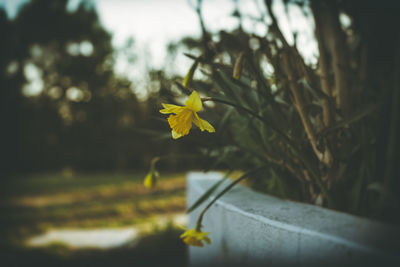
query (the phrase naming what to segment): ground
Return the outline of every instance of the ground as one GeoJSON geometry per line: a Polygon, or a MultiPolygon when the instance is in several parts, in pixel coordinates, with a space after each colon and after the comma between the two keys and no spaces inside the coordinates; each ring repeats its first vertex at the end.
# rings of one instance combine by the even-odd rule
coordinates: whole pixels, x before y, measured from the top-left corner
{"type": "Polygon", "coordinates": [[[186,246],[178,239],[182,229],[174,223],[167,221],[175,215],[184,213],[185,207],[185,176],[181,174],[175,174],[163,175],[155,190],[148,190],[141,184],[145,173],[105,174],[75,174],[71,172],[28,175],[20,175],[0,181],[1,206],[0,219],[0,248],[0,266],[138,266],[185,266],[187,259],[186,246]],[[27,247],[26,242],[32,237],[52,229],[127,227],[134,226],[140,230],[140,237],[134,245],[110,249],[81,249],[71,248],[62,243],[53,243],[41,248],[27,247]]]}

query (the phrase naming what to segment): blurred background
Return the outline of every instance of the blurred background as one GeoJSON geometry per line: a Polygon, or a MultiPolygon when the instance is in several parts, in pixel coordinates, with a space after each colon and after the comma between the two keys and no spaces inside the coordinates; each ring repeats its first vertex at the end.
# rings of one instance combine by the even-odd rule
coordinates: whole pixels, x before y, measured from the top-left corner
{"type": "Polygon", "coordinates": [[[180,78],[190,66],[191,60],[182,55],[177,58],[180,40],[185,36],[199,36],[200,30],[196,14],[186,0],[174,1],[122,1],[15,0],[0,2],[0,92],[1,110],[0,251],[2,266],[157,266],[186,266],[186,248],[179,238],[185,224],[185,171],[201,167],[191,159],[166,159],[157,165],[163,177],[155,190],[146,189],[142,184],[151,160],[154,156],[193,152],[191,141],[178,143],[171,140],[169,126],[159,113],[161,96],[168,97],[173,77],[180,78]]]}

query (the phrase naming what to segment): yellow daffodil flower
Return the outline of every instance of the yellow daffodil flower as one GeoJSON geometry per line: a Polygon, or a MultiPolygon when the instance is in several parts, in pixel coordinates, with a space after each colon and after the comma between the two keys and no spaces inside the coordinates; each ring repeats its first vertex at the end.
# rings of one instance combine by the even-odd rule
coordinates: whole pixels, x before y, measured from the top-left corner
{"type": "Polygon", "coordinates": [[[177,115],[169,115],[168,120],[169,124],[172,129],[172,138],[176,139],[188,134],[191,128],[193,123],[201,129],[201,131],[206,130],[211,133],[215,131],[214,127],[206,121],[200,118],[197,114],[202,108],[202,102],[199,94],[194,90],[187,101],[186,100],[185,106],[180,106],[169,104],[161,104],[165,108],[159,111],[163,114],[168,114],[172,113],[177,115]]]}
{"type": "Polygon", "coordinates": [[[158,172],[154,170],[151,170],[146,176],[143,183],[145,187],[150,189],[155,187],[157,180],[159,176],[158,172]]]}
{"type": "Polygon", "coordinates": [[[159,174],[155,167],[156,163],[160,160],[160,157],[154,157],[151,161],[150,170],[148,174],[146,176],[143,182],[143,183],[145,187],[150,189],[155,187],[156,185],[156,183],[160,175],[159,174]]]}
{"type": "Polygon", "coordinates": [[[202,241],[204,241],[208,244],[212,243],[211,242],[210,238],[206,237],[209,233],[208,232],[204,232],[198,231],[195,229],[190,229],[192,230],[187,230],[180,236],[186,244],[194,246],[203,247],[204,245],[202,241]]]}

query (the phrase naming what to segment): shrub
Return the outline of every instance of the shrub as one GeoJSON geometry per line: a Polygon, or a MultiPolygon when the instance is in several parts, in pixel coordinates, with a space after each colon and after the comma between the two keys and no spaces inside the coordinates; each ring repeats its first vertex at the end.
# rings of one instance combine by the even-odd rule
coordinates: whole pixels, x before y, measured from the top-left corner
{"type": "MultiPolygon", "coordinates": [[[[201,40],[187,39],[183,42],[201,51],[201,56],[187,55],[195,61],[181,87],[182,92],[195,90],[206,96],[202,98],[203,103],[214,101],[214,106],[205,107],[209,112],[205,116],[215,127],[216,133],[206,138],[208,146],[203,142],[201,147],[210,161],[208,168],[222,167],[232,170],[251,171],[239,179],[249,177],[248,181],[256,189],[278,196],[317,204],[339,210],[367,216],[377,216],[396,221],[398,202],[396,194],[399,190],[399,158],[400,144],[396,138],[399,134],[400,48],[398,34],[390,30],[393,25],[398,25],[397,7],[390,1],[379,2],[371,1],[285,1],[286,5],[298,5],[314,22],[319,55],[316,64],[306,63],[295,42],[290,43],[280,29],[278,18],[274,14],[271,0],[265,0],[266,15],[269,19],[266,36],[246,33],[239,22],[239,28],[229,33],[220,31],[216,42],[205,27],[202,16],[200,0],[196,9],[202,25],[203,35],[201,40]],[[195,68],[203,74],[203,80],[192,80],[195,68]],[[351,24],[343,25],[340,21],[340,15],[350,18],[351,24]]],[[[241,22],[242,16],[238,10],[234,13],[241,22]]]]}

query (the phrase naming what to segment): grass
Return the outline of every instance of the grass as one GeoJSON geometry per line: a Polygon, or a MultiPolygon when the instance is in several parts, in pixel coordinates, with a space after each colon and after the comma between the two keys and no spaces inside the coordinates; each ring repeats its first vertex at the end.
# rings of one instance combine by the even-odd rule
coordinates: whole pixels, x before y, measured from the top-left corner
{"type": "Polygon", "coordinates": [[[150,266],[157,265],[159,260],[165,266],[184,266],[186,261],[186,249],[179,239],[180,230],[171,224],[167,227],[162,227],[156,231],[150,231],[161,217],[167,217],[172,214],[183,213],[185,208],[185,178],[183,174],[163,175],[155,190],[148,190],[141,184],[145,173],[89,174],[72,174],[64,175],[57,173],[46,173],[33,175],[22,175],[0,180],[0,230],[1,238],[0,242],[2,262],[9,261],[5,266],[32,266],[32,262],[39,266],[105,266],[150,266]],[[73,250],[62,244],[53,244],[45,248],[28,248],[24,246],[27,239],[38,234],[54,228],[89,228],[134,226],[147,232],[134,248],[120,248],[108,250],[73,250]]]}

